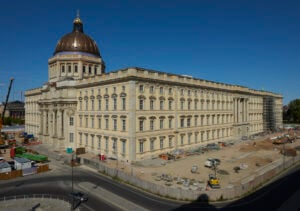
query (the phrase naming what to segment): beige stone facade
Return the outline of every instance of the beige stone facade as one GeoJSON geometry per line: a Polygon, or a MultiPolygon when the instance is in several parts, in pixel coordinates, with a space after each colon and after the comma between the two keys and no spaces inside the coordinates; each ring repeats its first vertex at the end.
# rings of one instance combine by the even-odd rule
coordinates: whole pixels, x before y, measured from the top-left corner
{"type": "Polygon", "coordinates": [[[48,64],[49,80],[43,87],[27,91],[25,95],[26,123],[26,132],[35,134],[42,141],[58,149],[85,147],[86,151],[97,154],[101,154],[130,162],[150,158],[159,154],[177,149],[184,149],[196,147],[210,143],[235,139],[282,127],[282,96],[274,93],[255,90],[245,87],[214,82],[195,78],[185,75],[178,75],[139,68],[128,68],[108,73],[104,71],[105,65],[101,58],[82,52],[58,53],[49,59],[48,64]]]}

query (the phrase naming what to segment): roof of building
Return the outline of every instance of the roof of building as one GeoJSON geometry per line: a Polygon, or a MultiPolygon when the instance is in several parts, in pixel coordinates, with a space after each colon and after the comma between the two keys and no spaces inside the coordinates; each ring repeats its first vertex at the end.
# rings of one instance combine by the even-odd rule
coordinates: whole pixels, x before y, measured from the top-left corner
{"type": "Polygon", "coordinates": [[[79,15],[74,19],[73,24],[73,31],[70,33],[64,35],[58,42],[55,49],[54,54],[55,55],[59,53],[70,53],[79,52],[86,53],[90,54],[94,56],[100,57],[100,53],[97,45],[95,41],[90,37],[84,33],[83,28],[83,23],[79,17],[79,15]]]}
{"type": "Polygon", "coordinates": [[[14,160],[19,163],[26,163],[31,162],[31,161],[25,158],[23,158],[15,157],[14,160]]]}
{"type": "Polygon", "coordinates": [[[0,169],[7,168],[11,168],[11,166],[6,162],[1,162],[0,165],[0,169]]]}

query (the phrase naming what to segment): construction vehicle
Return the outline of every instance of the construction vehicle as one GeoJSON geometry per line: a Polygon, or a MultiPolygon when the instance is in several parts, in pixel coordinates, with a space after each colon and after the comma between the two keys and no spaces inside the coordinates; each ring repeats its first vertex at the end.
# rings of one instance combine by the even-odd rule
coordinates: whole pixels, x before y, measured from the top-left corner
{"type": "Polygon", "coordinates": [[[213,174],[209,174],[209,177],[208,184],[210,187],[215,189],[216,188],[220,188],[220,186],[219,179],[213,174]]]}
{"type": "Polygon", "coordinates": [[[11,88],[14,78],[11,78],[10,81],[10,83],[7,95],[6,96],[6,100],[4,106],[4,108],[1,115],[0,122],[0,145],[5,145],[4,137],[2,133],[2,127],[4,123],[4,118],[7,105],[11,89],[11,88]]]}

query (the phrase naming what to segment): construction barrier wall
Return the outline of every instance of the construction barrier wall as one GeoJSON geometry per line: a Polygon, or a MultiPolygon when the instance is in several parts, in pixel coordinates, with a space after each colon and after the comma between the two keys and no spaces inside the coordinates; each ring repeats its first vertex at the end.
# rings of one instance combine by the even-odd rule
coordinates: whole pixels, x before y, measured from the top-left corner
{"type": "Polygon", "coordinates": [[[277,175],[284,170],[294,165],[300,161],[300,155],[294,157],[287,157],[273,162],[268,165],[256,170],[253,174],[247,177],[242,180],[240,185],[223,188],[219,189],[201,190],[188,190],[177,188],[164,186],[140,179],[138,173],[133,171],[129,174],[114,168],[110,168],[98,160],[92,160],[84,158],[81,158],[81,163],[88,166],[98,170],[99,172],[103,173],[112,177],[117,177],[126,182],[135,186],[139,187],[152,193],[180,200],[196,200],[203,195],[206,195],[212,201],[239,198],[245,194],[250,192],[259,187],[263,184],[277,175]]]}

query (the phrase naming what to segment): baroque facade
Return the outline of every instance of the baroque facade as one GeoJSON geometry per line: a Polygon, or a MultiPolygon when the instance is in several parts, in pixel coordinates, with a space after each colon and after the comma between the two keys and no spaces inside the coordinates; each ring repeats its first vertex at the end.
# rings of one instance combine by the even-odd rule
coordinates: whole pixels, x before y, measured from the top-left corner
{"type": "Polygon", "coordinates": [[[131,162],[154,157],[164,152],[168,152],[178,149],[187,149],[221,141],[225,141],[252,135],[282,127],[282,96],[271,92],[256,90],[236,85],[232,85],[199,79],[186,75],[179,75],[133,67],[105,73],[105,65],[100,55],[97,44],[87,35],[83,33],[83,22],[77,16],[73,23],[73,31],[61,38],[57,45],[53,56],[48,61],[49,81],[40,88],[29,90],[25,93],[26,124],[25,128],[28,133],[32,133],[45,143],[57,149],[85,147],[86,151],[96,154],[104,154],[109,157],[131,162]]]}

